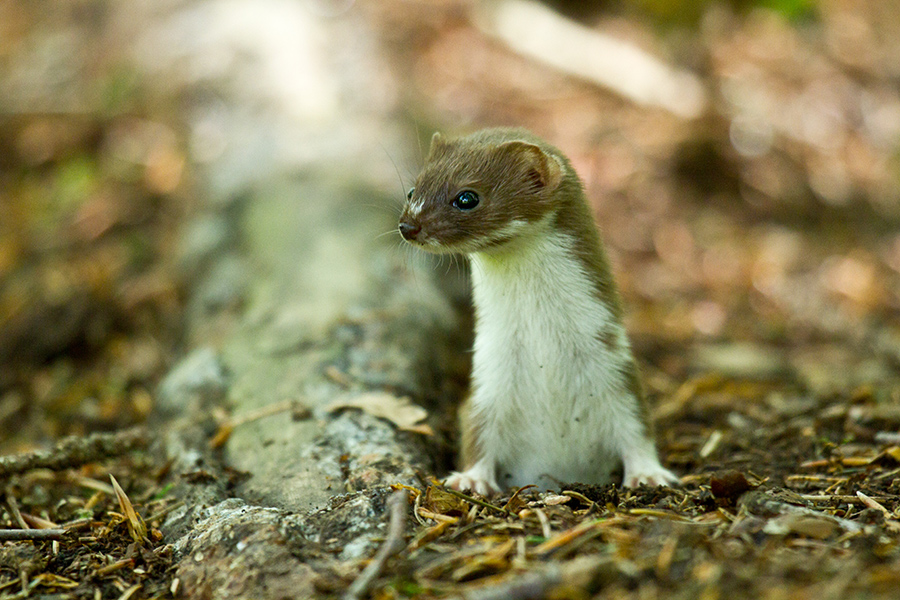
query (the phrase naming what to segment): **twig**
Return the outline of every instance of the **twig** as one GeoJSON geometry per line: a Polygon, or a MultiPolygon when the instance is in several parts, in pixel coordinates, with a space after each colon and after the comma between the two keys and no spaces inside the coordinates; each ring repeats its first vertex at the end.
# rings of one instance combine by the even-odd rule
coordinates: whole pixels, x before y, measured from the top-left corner
{"type": "Polygon", "coordinates": [[[542,530],[542,534],[545,540],[550,540],[552,533],[548,517],[546,515],[541,509],[535,507],[534,511],[538,518],[540,522],[542,530]]]}
{"type": "Polygon", "coordinates": [[[441,522],[458,523],[460,518],[441,514],[419,507],[416,512],[419,516],[441,522]]]}
{"type": "Polygon", "coordinates": [[[471,503],[482,507],[490,509],[502,514],[509,514],[506,510],[458,491],[451,488],[444,488],[444,491],[454,496],[458,497],[471,503]]]}
{"type": "Polygon", "coordinates": [[[590,508],[592,508],[596,503],[582,494],[576,491],[572,490],[565,490],[560,493],[563,495],[568,496],[579,500],[590,508]]]}
{"type": "Polygon", "coordinates": [[[8,489],[6,495],[6,500],[16,523],[21,529],[28,529],[27,523],[25,522],[19,509],[17,501],[11,492],[8,489]]]}
{"type": "Polygon", "coordinates": [[[259,409],[248,411],[247,413],[235,416],[229,419],[229,424],[233,427],[237,427],[266,417],[273,416],[282,412],[290,412],[297,419],[305,419],[312,415],[308,406],[297,400],[286,400],[261,407],[259,409]]]}
{"type": "MultiPolygon", "coordinates": [[[[861,497],[857,496],[829,494],[801,494],[797,496],[801,499],[816,503],[841,503],[866,506],[866,502],[861,497]]],[[[889,498],[885,496],[866,496],[876,501],[880,501],[888,500],[889,498]]]]}
{"type": "Polygon", "coordinates": [[[900,432],[884,431],[880,431],[875,434],[874,438],[876,442],[890,444],[900,444],[900,432]]]}
{"type": "Polygon", "coordinates": [[[421,506],[421,502],[424,495],[420,493],[416,493],[414,497],[413,513],[416,520],[420,525],[427,525],[424,519],[419,513],[421,506]]]}
{"type": "Polygon", "coordinates": [[[641,508],[639,507],[628,510],[626,514],[640,516],[647,516],[673,520],[678,521],[688,522],[692,519],[688,518],[673,512],[657,509],[641,508]]]}
{"type": "Polygon", "coordinates": [[[135,562],[133,558],[125,558],[99,568],[94,571],[94,576],[102,577],[126,567],[133,567],[135,562]]]}
{"type": "Polygon", "coordinates": [[[577,525],[548,539],[533,549],[535,555],[540,556],[549,554],[559,548],[568,544],[579,537],[594,529],[603,527],[605,522],[597,520],[591,520],[589,521],[583,521],[577,525]]]}
{"type": "Polygon", "coordinates": [[[68,532],[68,530],[62,529],[0,529],[0,541],[36,541],[59,540],[63,538],[68,532]]]}
{"type": "Polygon", "coordinates": [[[311,415],[310,409],[299,401],[293,400],[285,400],[250,411],[244,414],[232,417],[221,423],[215,435],[209,442],[209,446],[214,449],[220,448],[227,442],[235,428],[245,424],[284,412],[290,411],[295,419],[305,419],[311,415]]]}
{"type": "Polygon", "coordinates": [[[723,432],[717,429],[713,431],[698,453],[701,458],[708,458],[718,447],[723,437],[723,432]]]}
{"type": "Polygon", "coordinates": [[[89,517],[86,517],[62,524],[63,528],[68,531],[76,532],[82,529],[90,528],[95,522],[93,518],[89,517]]]}
{"type": "Polygon", "coordinates": [[[128,600],[136,593],[141,589],[142,585],[141,582],[133,585],[123,592],[123,593],[119,598],[119,600],[128,600]]]}
{"type": "Polygon", "coordinates": [[[110,484],[87,477],[78,475],[70,474],[69,480],[80,487],[93,490],[98,491],[111,496],[115,494],[115,491],[110,484]]]}
{"type": "Polygon", "coordinates": [[[362,597],[368,589],[372,582],[381,572],[387,559],[397,553],[405,547],[404,534],[406,525],[407,499],[409,493],[405,490],[401,489],[392,493],[387,502],[390,518],[387,538],[375,556],[344,594],[344,600],[356,600],[362,597]]]}
{"type": "Polygon", "coordinates": [[[167,515],[175,510],[182,508],[186,504],[182,501],[178,501],[170,506],[162,509],[156,513],[155,513],[146,518],[146,523],[151,523],[155,521],[158,521],[167,515]]]}
{"type": "Polygon", "coordinates": [[[149,443],[149,437],[143,428],[135,428],[115,433],[97,433],[84,437],[70,437],[63,440],[52,449],[35,451],[21,454],[0,457],[0,477],[3,477],[40,468],[47,468],[53,470],[60,470],[98,461],[102,459],[127,453],[133,450],[146,447],[149,443]]]}

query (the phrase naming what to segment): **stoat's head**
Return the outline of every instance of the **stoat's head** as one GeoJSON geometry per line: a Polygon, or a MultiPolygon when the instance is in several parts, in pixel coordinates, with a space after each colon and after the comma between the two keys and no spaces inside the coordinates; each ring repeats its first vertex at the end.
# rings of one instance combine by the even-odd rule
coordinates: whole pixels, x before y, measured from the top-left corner
{"type": "Polygon", "coordinates": [[[409,191],[407,201],[399,222],[399,231],[407,241],[427,251],[438,253],[450,252],[469,253],[484,251],[499,247],[529,230],[557,208],[559,197],[558,191],[568,167],[562,157],[525,130],[491,129],[450,141],[437,132],[433,137],[429,154],[413,188],[409,191]]]}

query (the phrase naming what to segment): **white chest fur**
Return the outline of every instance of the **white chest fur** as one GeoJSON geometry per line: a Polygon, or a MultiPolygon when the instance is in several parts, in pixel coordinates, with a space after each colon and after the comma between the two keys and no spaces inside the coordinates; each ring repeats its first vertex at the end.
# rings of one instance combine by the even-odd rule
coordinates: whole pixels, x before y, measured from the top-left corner
{"type": "Polygon", "coordinates": [[[614,313],[597,295],[590,278],[573,251],[573,239],[562,232],[545,231],[538,235],[524,237],[501,254],[475,254],[471,256],[476,325],[471,397],[473,417],[478,424],[479,465],[466,472],[489,483],[488,488],[534,484],[553,488],[561,482],[606,483],[612,470],[624,462],[626,478],[658,475],[661,483],[673,479],[660,465],[640,417],[639,399],[628,388],[625,372],[632,359],[624,329],[614,313]]]}

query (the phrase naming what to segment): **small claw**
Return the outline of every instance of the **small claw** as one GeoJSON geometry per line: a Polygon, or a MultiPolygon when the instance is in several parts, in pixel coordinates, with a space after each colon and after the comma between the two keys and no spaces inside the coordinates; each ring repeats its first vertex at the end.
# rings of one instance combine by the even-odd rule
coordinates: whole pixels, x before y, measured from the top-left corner
{"type": "Polygon", "coordinates": [[[499,491],[497,486],[486,478],[482,477],[477,473],[473,473],[473,468],[464,472],[454,472],[444,481],[445,485],[458,491],[471,491],[484,496],[488,496],[499,491]]]}
{"type": "Polygon", "coordinates": [[[680,487],[680,479],[670,471],[660,466],[652,471],[630,474],[625,477],[624,484],[626,487],[633,488],[643,485],[654,486],[659,486],[680,487]]]}

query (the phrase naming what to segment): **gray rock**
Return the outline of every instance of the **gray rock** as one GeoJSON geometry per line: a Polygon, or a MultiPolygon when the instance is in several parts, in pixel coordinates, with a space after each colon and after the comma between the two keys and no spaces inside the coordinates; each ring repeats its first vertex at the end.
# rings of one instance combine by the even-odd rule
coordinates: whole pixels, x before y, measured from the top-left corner
{"type": "Polygon", "coordinates": [[[233,242],[233,231],[226,215],[221,213],[214,213],[199,218],[190,224],[185,232],[181,234],[181,240],[178,251],[179,259],[179,269],[184,280],[189,281],[199,276],[215,259],[217,254],[223,254],[233,242]]]}
{"type": "Polygon", "coordinates": [[[157,401],[156,409],[167,415],[197,412],[217,403],[224,398],[228,385],[228,378],[225,368],[212,348],[204,347],[195,350],[182,359],[167,375],[160,383],[156,397],[157,401]]]}
{"type": "Polygon", "coordinates": [[[224,256],[212,263],[208,272],[198,287],[196,300],[201,310],[211,313],[221,310],[238,307],[243,301],[246,293],[246,283],[248,279],[248,270],[244,262],[240,257],[230,254],[224,256]]]}

